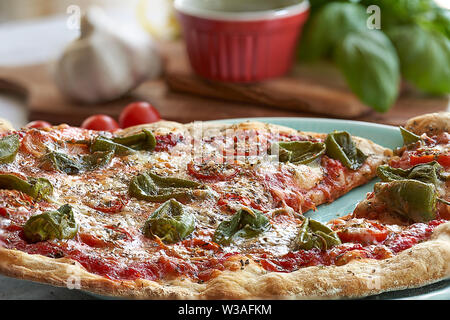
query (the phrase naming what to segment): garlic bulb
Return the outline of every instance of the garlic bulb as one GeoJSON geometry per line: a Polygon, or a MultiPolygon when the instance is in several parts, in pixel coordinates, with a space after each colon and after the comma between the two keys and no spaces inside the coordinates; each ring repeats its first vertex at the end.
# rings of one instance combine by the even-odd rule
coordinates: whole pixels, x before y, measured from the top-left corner
{"type": "Polygon", "coordinates": [[[55,80],[57,85],[63,93],[74,99],[87,103],[93,103],[110,101],[120,97],[134,88],[147,79],[152,79],[158,77],[162,70],[162,64],[160,56],[148,35],[137,30],[129,30],[126,26],[121,26],[111,19],[99,8],[93,6],[82,19],[80,27],[81,31],[80,37],[68,45],[59,59],[55,67],[55,80]]]}

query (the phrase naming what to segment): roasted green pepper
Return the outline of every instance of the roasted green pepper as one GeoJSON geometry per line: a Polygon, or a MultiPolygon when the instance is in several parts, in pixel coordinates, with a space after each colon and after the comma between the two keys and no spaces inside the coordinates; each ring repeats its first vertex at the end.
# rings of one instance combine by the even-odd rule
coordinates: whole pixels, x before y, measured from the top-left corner
{"type": "Polygon", "coordinates": [[[55,151],[51,151],[44,155],[42,159],[42,165],[46,167],[52,167],[56,170],[70,175],[74,175],[80,173],[83,169],[82,164],[77,160],[79,159],[74,159],[65,154],[55,151]]]}
{"type": "Polygon", "coordinates": [[[432,220],[437,216],[435,210],[438,197],[435,186],[430,183],[426,183],[416,180],[408,179],[410,180],[397,180],[385,183],[376,183],[374,187],[374,192],[377,199],[384,203],[389,211],[406,217],[416,222],[424,222],[432,220]]]}
{"type": "Polygon", "coordinates": [[[213,237],[213,241],[222,245],[227,245],[231,243],[233,239],[238,237],[245,238],[249,238],[254,237],[267,230],[270,228],[270,221],[263,213],[255,209],[252,209],[245,207],[236,212],[230,220],[221,222],[215,232],[213,237]]]}
{"type": "Polygon", "coordinates": [[[443,168],[438,162],[435,161],[427,163],[419,164],[409,169],[394,168],[387,165],[382,165],[377,168],[377,174],[383,182],[388,182],[392,181],[399,180],[411,179],[420,181],[426,183],[431,183],[438,187],[439,182],[448,179],[443,170],[443,168]]]}
{"type": "Polygon", "coordinates": [[[83,155],[81,158],[82,166],[84,170],[89,171],[104,167],[108,165],[111,161],[114,155],[114,151],[99,151],[88,155],[83,155]]]}
{"type": "Polygon", "coordinates": [[[197,182],[183,179],[168,177],[162,177],[150,172],[146,172],[133,178],[129,186],[129,191],[130,195],[142,200],[145,200],[155,202],[162,202],[172,198],[179,200],[189,200],[194,197],[194,190],[202,190],[206,192],[205,186],[197,182]]]}
{"type": "Polygon", "coordinates": [[[90,147],[91,152],[102,151],[114,151],[114,154],[121,156],[128,155],[133,153],[137,150],[145,150],[150,151],[154,149],[156,145],[156,140],[152,132],[146,129],[143,129],[142,132],[135,134],[123,137],[117,137],[112,139],[100,136],[94,139],[90,147]]]}
{"type": "Polygon", "coordinates": [[[71,157],[65,154],[55,151],[53,151],[48,153],[43,157],[42,162],[42,166],[49,166],[53,167],[57,171],[63,172],[69,175],[73,175],[78,174],[85,171],[89,171],[103,167],[107,165],[111,162],[114,152],[112,151],[98,151],[91,154],[74,157],[71,157]]]}
{"type": "Polygon", "coordinates": [[[55,239],[70,239],[74,237],[78,230],[78,226],[75,220],[73,211],[70,205],[67,204],[60,207],[58,210],[45,212],[41,214],[33,216],[29,219],[23,227],[24,235],[29,242],[37,242],[55,239]]]}
{"type": "Polygon", "coordinates": [[[192,209],[182,204],[174,199],[170,199],[157,208],[148,219],[145,223],[143,231],[145,236],[152,239],[154,236],[158,236],[163,241],[167,243],[175,243],[184,239],[195,230],[195,217],[192,209]]]}
{"type": "Polygon", "coordinates": [[[0,139],[0,164],[5,163],[10,163],[10,162],[14,161],[16,155],[19,149],[20,145],[19,136],[16,134],[12,134],[14,135],[9,135],[0,139]]]}
{"type": "Polygon", "coordinates": [[[152,132],[146,129],[143,129],[142,132],[136,134],[123,137],[117,137],[112,140],[116,143],[126,146],[135,150],[145,150],[150,151],[154,149],[156,145],[156,139],[152,133],[152,132]]]}
{"type": "Polygon", "coordinates": [[[116,155],[121,156],[123,156],[131,154],[135,152],[133,149],[121,144],[117,143],[116,144],[113,140],[100,136],[96,138],[95,138],[90,147],[90,151],[93,152],[112,152],[116,155]]]}
{"type": "Polygon", "coordinates": [[[351,135],[347,132],[343,131],[334,131],[328,135],[325,141],[326,147],[326,154],[330,157],[334,159],[339,160],[343,165],[352,170],[356,170],[361,167],[367,158],[367,156],[358,148],[356,146],[352,139],[351,135]]]}
{"type": "Polygon", "coordinates": [[[24,180],[20,178],[15,175],[9,174],[0,174],[0,189],[4,189],[21,191],[37,200],[48,198],[53,192],[53,187],[47,179],[43,178],[29,178],[28,181],[24,180]]]}
{"type": "Polygon", "coordinates": [[[279,142],[272,145],[272,150],[278,149],[279,153],[279,162],[290,162],[296,164],[306,164],[314,160],[326,152],[326,148],[325,144],[320,142],[300,141],[293,141],[289,142],[279,142]]]}
{"type": "Polygon", "coordinates": [[[323,224],[317,221],[305,218],[302,224],[298,235],[295,240],[295,244],[297,249],[308,250],[315,248],[326,250],[334,246],[341,244],[340,240],[336,233],[331,229],[323,224]]]}
{"type": "Polygon", "coordinates": [[[400,131],[403,139],[404,145],[406,146],[410,144],[415,143],[421,140],[421,137],[409,131],[402,127],[400,127],[400,131]]]}

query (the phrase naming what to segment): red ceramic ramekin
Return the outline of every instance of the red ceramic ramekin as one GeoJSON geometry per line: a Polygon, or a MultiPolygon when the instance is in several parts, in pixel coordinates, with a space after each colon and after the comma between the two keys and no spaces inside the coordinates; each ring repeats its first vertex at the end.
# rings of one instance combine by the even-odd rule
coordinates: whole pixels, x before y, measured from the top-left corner
{"type": "Polygon", "coordinates": [[[198,75],[212,80],[249,83],[263,80],[280,76],[286,73],[291,66],[295,49],[299,35],[309,13],[309,2],[306,0],[293,5],[276,10],[245,12],[226,12],[207,10],[195,6],[193,0],[175,0],[175,8],[182,26],[188,54],[191,66],[198,75]]]}

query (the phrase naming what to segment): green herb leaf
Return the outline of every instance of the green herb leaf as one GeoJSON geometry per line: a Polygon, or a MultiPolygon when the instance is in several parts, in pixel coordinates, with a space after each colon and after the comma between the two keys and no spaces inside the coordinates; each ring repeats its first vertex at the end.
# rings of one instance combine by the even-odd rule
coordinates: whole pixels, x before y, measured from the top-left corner
{"type": "Polygon", "coordinates": [[[69,175],[74,175],[80,173],[83,169],[82,164],[76,159],[74,159],[65,154],[56,151],[52,151],[43,156],[42,165],[46,167],[52,167],[56,170],[65,173],[69,175]]]}
{"type": "Polygon", "coordinates": [[[55,151],[50,152],[45,155],[42,160],[42,166],[51,167],[58,171],[63,172],[69,175],[73,175],[81,173],[85,171],[90,171],[107,166],[111,161],[115,151],[97,151],[91,154],[75,157],[71,157],[65,154],[55,151]]]}
{"type": "Polygon", "coordinates": [[[53,187],[47,179],[43,178],[30,178],[26,181],[20,178],[15,175],[9,174],[0,174],[0,189],[15,190],[23,192],[37,200],[45,199],[52,195],[53,191],[53,187]]]}
{"type": "Polygon", "coordinates": [[[356,31],[362,31],[366,29],[366,25],[367,15],[364,8],[360,4],[337,2],[331,2],[322,7],[311,17],[306,26],[299,52],[300,57],[305,59],[312,60],[328,56],[332,53],[336,45],[340,43],[349,32],[356,31]]]}
{"type": "Polygon", "coordinates": [[[412,25],[407,26],[400,26],[390,29],[388,33],[397,51],[400,61],[401,70],[403,77],[412,83],[418,88],[428,93],[437,94],[443,94],[450,93],[450,39],[441,33],[430,30],[426,30],[418,26],[412,25]]]}
{"type": "Polygon", "coordinates": [[[261,212],[255,209],[244,207],[236,212],[231,219],[220,223],[213,236],[213,241],[222,245],[229,245],[236,237],[247,238],[251,238],[256,236],[269,229],[270,225],[269,219],[261,212]]]}
{"type": "Polygon", "coordinates": [[[194,181],[170,177],[161,177],[151,172],[147,172],[134,177],[131,181],[129,188],[130,195],[135,197],[138,199],[156,202],[162,202],[172,198],[182,201],[186,201],[198,196],[203,197],[209,194],[207,191],[205,186],[199,183],[194,181]]]}
{"type": "Polygon", "coordinates": [[[406,146],[417,142],[421,140],[421,137],[409,131],[402,127],[400,127],[400,131],[403,138],[404,144],[406,146]]]}
{"type": "Polygon", "coordinates": [[[91,154],[82,156],[81,160],[83,169],[87,171],[91,171],[99,168],[106,167],[111,161],[114,155],[114,151],[99,151],[91,154]]]}
{"type": "Polygon", "coordinates": [[[291,142],[279,142],[272,145],[272,149],[278,149],[279,153],[279,161],[284,162],[290,162],[296,164],[305,164],[310,162],[321,156],[326,151],[326,147],[324,143],[318,142],[314,143],[309,141],[293,141],[291,142]]]}
{"type": "Polygon", "coordinates": [[[163,241],[169,243],[175,243],[184,239],[195,230],[195,217],[192,209],[180,203],[174,199],[170,199],[156,209],[145,223],[144,228],[144,235],[149,238],[152,238],[157,235],[163,241]]]}
{"type": "Polygon", "coordinates": [[[310,250],[314,248],[317,248],[322,250],[326,250],[334,246],[341,244],[340,240],[336,233],[331,229],[323,224],[317,221],[305,218],[302,224],[298,235],[295,240],[295,244],[297,249],[310,250]]]}
{"type": "Polygon", "coordinates": [[[345,77],[349,86],[356,95],[366,104],[379,112],[386,112],[393,104],[397,98],[400,79],[399,61],[395,49],[383,32],[376,30],[367,30],[363,32],[357,32],[348,34],[338,46],[336,50],[335,59],[339,68],[345,77]]]}
{"type": "Polygon", "coordinates": [[[438,162],[435,161],[427,163],[419,164],[409,169],[394,168],[387,165],[382,165],[377,168],[377,174],[383,182],[389,182],[399,180],[411,179],[420,181],[426,183],[431,183],[437,187],[441,181],[445,181],[447,178],[444,174],[442,166],[438,162]]]}
{"type": "Polygon", "coordinates": [[[9,135],[0,139],[0,163],[9,163],[13,161],[14,161],[16,155],[19,149],[20,145],[19,136],[16,134],[12,134],[14,135],[9,135]]]}
{"type": "Polygon", "coordinates": [[[75,220],[73,211],[71,206],[66,204],[60,207],[58,210],[45,212],[41,214],[33,216],[29,219],[23,227],[24,235],[29,242],[37,242],[55,239],[70,239],[74,237],[78,230],[78,226],[75,220]]]}
{"type": "Polygon", "coordinates": [[[356,146],[352,139],[350,134],[345,131],[334,131],[328,135],[325,141],[326,147],[326,154],[330,157],[337,160],[341,161],[343,165],[352,170],[356,170],[361,167],[367,158],[367,156],[358,148],[356,146]]]}
{"type": "Polygon", "coordinates": [[[383,203],[387,206],[387,210],[396,214],[407,217],[415,222],[425,222],[435,219],[436,215],[435,209],[438,196],[434,184],[426,183],[415,180],[395,180],[397,181],[376,183],[374,187],[375,196],[383,203]]]}

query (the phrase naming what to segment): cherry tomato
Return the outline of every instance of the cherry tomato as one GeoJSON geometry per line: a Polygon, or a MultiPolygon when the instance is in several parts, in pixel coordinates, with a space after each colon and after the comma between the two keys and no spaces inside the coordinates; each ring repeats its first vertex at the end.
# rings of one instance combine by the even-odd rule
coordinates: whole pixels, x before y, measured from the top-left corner
{"type": "Polygon", "coordinates": [[[35,128],[37,129],[50,127],[52,126],[49,122],[41,120],[38,120],[30,122],[24,127],[27,128],[35,128]]]}
{"type": "Polygon", "coordinates": [[[161,120],[160,114],[155,107],[150,104],[146,102],[136,102],[130,104],[124,108],[120,115],[119,119],[119,123],[121,128],[125,128],[141,124],[152,123],[161,120]]]}
{"type": "Polygon", "coordinates": [[[115,120],[111,117],[107,115],[104,115],[100,114],[98,115],[94,115],[89,117],[82,123],[81,128],[98,131],[112,131],[116,130],[120,128],[119,125],[116,120],[115,120]]]}

